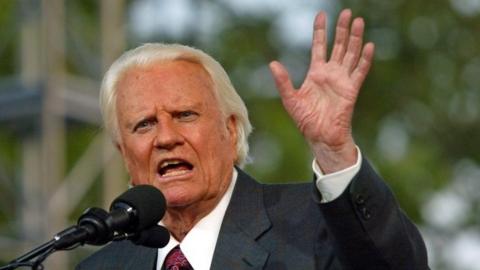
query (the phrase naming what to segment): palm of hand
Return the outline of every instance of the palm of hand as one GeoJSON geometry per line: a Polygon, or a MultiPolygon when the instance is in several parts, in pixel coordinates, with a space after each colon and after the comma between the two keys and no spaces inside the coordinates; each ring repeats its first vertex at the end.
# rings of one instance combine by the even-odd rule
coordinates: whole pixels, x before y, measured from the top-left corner
{"type": "Polygon", "coordinates": [[[321,142],[335,148],[345,144],[347,140],[351,138],[351,120],[353,112],[353,108],[358,90],[354,88],[353,83],[348,73],[341,65],[333,62],[327,63],[323,62],[313,64],[301,87],[290,95],[285,96],[282,100],[286,109],[297,125],[299,129],[306,138],[310,138],[314,142],[321,142]]]}
{"type": "MultiPolygon", "coordinates": [[[[363,44],[363,36],[364,24],[362,18],[356,18],[349,31],[351,14],[350,10],[343,10],[339,17],[336,29],[336,35],[331,57],[327,62],[326,22],[325,15],[322,11],[316,16],[314,31],[311,62],[309,70],[304,81],[299,89],[294,89],[287,71],[281,64],[275,61],[269,64],[285,108],[313,149],[317,160],[325,159],[325,156],[331,153],[351,153],[355,146],[351,132],[351,123],[354,107],[359,91],[371,65],[374,48],[372,43],[363,44]]],[[[339,157],[332,157],[331,160],[339,160],[339,157]]]]}

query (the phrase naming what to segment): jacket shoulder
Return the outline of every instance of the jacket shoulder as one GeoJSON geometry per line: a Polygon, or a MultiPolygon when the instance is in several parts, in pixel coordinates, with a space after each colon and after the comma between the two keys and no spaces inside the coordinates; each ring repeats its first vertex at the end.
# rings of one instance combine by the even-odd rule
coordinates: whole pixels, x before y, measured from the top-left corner
{"type": "Polygon", "coordinates": [[[156,263],[157,250],[156,249],[135,245],[129,241],[122,241],[118,242],[113,242],[93,254],[78,264],[75,269],[79,270],[86,269],[148,269],[152,269],[156,263]]]}

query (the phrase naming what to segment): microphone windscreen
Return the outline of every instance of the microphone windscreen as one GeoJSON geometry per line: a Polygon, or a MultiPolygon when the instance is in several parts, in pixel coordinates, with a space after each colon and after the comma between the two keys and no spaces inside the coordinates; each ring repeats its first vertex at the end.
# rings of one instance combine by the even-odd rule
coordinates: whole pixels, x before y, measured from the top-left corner
{"type": "Polygon", "coordinates": [[[153,248],[162,248],[168,244],[170,238],[170,234],[168,230],[163,226],[155,225],[145,230],[140,232],[131,240],[134,244],[148,247],[153,248]]]}
{"type": "Polygon", "coordinates": [[[136,210],[137,226],[135,227],[135,231],[140,231],[157,224],[162,218],[166,209],[166,202],[162,193],[156,188],[150,185],[138,185],[131,188],[117,198],[113,201],[110,208],[114,209],[116,204],[123,203],[128,205],[136,210]]]}

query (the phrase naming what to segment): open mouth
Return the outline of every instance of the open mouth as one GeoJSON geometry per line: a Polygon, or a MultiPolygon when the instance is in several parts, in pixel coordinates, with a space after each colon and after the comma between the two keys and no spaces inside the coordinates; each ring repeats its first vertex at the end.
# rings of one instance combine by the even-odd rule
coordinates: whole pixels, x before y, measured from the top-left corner
{"type": "Polygon", "coordinates": [[[186,161],[178,159],[174,159],[170,160],[167,160],[163,161],[158,165],[157,170],[158,174],[162,177],[171,177],[181,175],[188,173],[193,169],[193,165],[186,161]]]}

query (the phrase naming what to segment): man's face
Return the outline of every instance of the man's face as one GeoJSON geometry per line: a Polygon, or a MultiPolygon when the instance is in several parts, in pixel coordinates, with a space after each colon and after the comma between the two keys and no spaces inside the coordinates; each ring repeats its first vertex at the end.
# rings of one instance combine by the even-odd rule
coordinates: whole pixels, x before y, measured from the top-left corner
{"type": "Polygon", "coordinates": [[[223,116],[213,92],[213,84],[209,75],[200,65],[191,62],[178,60],[173,62],[152,64],[146,67],[137,67],[129,70],[119,79],[116,112],[118,120],[120,139],[119,147],[134,185],[147,184],[155,186],[164,193],[169,207],[183,207],[219,200],[230,183],[233,165],[236,158],[236,141],[237,137],[234,117],[223,116]]]}

